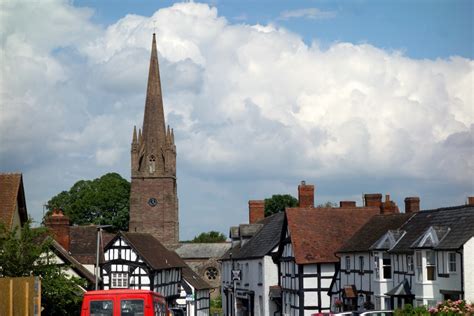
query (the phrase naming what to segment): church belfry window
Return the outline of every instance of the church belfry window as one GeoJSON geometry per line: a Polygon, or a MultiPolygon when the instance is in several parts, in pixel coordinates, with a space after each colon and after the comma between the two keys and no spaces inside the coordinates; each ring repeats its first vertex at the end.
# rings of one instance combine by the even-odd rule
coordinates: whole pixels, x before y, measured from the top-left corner
{"type": "Polygon", "coordinates": [[[210,280],[215,280],[219,274],[217,269],[214,267],[210,267],[206,269],[205,274],[207,279],[210,280]]]}
{"type": "Polygon", "coordinates": [[[154,155],[150,155],[149,160],[149,173],[154,173],[156,169],[156,157],[154,155]]]}

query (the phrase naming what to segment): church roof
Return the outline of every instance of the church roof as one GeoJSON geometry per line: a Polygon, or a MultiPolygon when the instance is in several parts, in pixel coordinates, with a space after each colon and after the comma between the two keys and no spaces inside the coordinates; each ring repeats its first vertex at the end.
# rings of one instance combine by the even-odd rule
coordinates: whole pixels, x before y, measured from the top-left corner
{"type": "Polygon", "coordinates": [[[224,242],[220,243],[183,243],[176,249],[176,253],[183,259],[220,258],[232,245],[228,242],[224,242]]]}
{"type": "Polygon", "coordinates": [[[287,208],[286,212],[287,226],[290,234],[295,260],[297,264],[303,264],[333,262],[337,262],[340,260],[335,255],[335,251],[369,220],[373,216],[378,214],[380,210],[378,207],[343,207],[339,208],[287,208]]]}
{"type": "MultiPolygon", "coordinates": [[[[185,262],[173,251],[169,250],[150,234],[144,233],[139,233],[119,232],[118,235],[123,237],[127,242],[152,269],[159,270],[173,268],[186,267],[185,262]]],[[[111,244],[115,238],[108,243],[111,244]]]]}
{"type": "Polygon", "coordinates": [[[16,209],[18,209],[21,223],[22,225],[28,219],[22,179],[22,174],[18,173],[0,173],[0,222],[4,223],[8,229],[13,229],[13,221],[16,209]]]}

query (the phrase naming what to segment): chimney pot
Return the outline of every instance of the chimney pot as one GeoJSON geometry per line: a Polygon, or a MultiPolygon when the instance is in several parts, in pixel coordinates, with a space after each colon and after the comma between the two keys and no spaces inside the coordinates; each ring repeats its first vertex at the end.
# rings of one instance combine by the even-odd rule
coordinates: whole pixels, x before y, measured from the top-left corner
{"type": "Polygon", "coordinates": [[[420,198],[418,197],[406,197],[404,201],[405,201],[405,213],[407,213],[418,212],[420,209],[420,198]]]}
{"type": "Polygon", "coordinates": [[[45,226],[49,228],[52,234],[54,239],[65,249],[69,252],[70,238],[70,221],[68,217],[64,215],[61,209],[54,209],[51,215],[46,218],[45,222],[45,226]]]}

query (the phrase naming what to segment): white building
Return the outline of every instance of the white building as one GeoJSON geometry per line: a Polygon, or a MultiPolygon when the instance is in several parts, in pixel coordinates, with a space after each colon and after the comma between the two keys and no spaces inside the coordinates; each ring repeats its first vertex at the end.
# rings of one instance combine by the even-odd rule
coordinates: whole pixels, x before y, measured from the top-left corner
{"type": "Polygon", "coordinates": [[[473,264],[474,208],[473,204],[418,212],[395,215],[383,215],[374,217],[338,251],[341,268],[338,274],[338,281],[334,283],[331,291],[334,299],[338,298],[344,300],[345,308],[350,310],[363,309],[370,307],[367,301],[373,302],[375,309],[388,309],[399,308],[406,304],[434,306],[439,302],[448,299],[466,299],[472,302],[474,300],[473,285],[473,264]],[[352,289],[358,299],[348,298],[345,289],[352,289]],[[361,269],[360,262],[365,261],[366,268],[361,269]]]}
{"type": "MultiPolygon", "coordinates": [[[[284,215],[282,212],[268,217],[260,221],[256,224],[240,225],[231,229],[231,237],[233,241],[234,247],[227,252],[222,259],[222,296],[223,310],[225,315],[235,315],[235,307],[237,310],[237,315],[272,315],[280,309],[275,302],[270,299],[270,287],[278,284],[278,268],[272,259],[278,248],[284,215]],[[236,271],[240,271],[240,280],[232,281],[232,270],[236,271]]],[[[262,202],[262,213],[263,211],[263,200],[262,202]]]]}

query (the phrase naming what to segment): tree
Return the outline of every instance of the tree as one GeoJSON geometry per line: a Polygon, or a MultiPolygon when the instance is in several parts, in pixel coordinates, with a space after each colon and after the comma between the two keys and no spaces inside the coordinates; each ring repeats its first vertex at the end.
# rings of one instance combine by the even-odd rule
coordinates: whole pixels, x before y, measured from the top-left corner
{"type": "Polygon", "coordinates": [[[194,239],[190,242],[195,243],[217,243],[223,242],[227,241],[225,235],[219,232],[215,231],[211,231],[209,232],[204,232],[194,237],[194,239]]]}
{"type": "Polygon", "coordinates": [[[294,207],[298,206],[298,200],[294,197],[288,194],[283,194],[285,195],[276,194],[278,195],[272,195],[272,197],[271,198],[267,198],[263,201],[265,201],[265,216],[269,216],[276,213],[280,212],[284,212],[286,207],[294,207]]]}
{"type": "Polygon", "coordinates": [[[338,207],[338,204],[335,202],[327,201],[327,202],[320,204],[319,204],[315,207],[328,208],[333,208],[338,207]]]}
{"type": "Polygon", "coordinates": [[[0,225],[0,276],[6,277],[41,276],[42,280],[42,305],[44,308],[43,315],[79,315],[81,306],[82,296],[79,286],[85,287],[85,281],[78,278],[68,277],[64,271],[65,267],[61,267],[50,262],[54,262],[50,248],[52,240],[47,234],[46,228],[31,228],[31,222],[27,221],[18,233],[18,227],[12,231],[8,231],[4,225],[0,225]]]}
{"type": "Polygon", "coordinates": [[[128,230],[129,216],[129,207],[130,183],[126,180],[116,173],[108,173],[99,178],[92,180],[81,180],[77,182],[71,187],[69,191],[63,191],[49,200],[47,204],[48,212],[46,216],[50,215],[51,211],[57,208],[61,208],[66,215],[70,218],[71,224],[76,224],[80,225],[89,224],[101,224],[112,225],[114,230],[128,230]]]}

